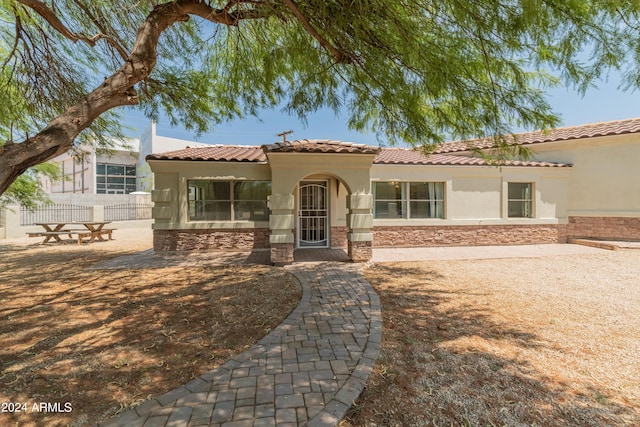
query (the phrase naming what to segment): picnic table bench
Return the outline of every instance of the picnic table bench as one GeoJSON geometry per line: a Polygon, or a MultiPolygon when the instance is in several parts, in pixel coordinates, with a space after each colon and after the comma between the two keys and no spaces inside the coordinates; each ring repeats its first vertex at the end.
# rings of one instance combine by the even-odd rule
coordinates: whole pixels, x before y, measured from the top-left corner
{"type": "Polygon", "coordinates": [[[27,233],[29,237],[45,237],[43,244],[48,242],[52,239],[57,242],[63,242],[61,237],[67,235],[72,239],[76,238],[79,245],[84,244],[84,239],[88,239],[88,242],[94,242],[96,239],[100,241],[106,241],[105,236],[108,240],[112,240],[112,234],[115,229],[111,228],[105,229],[104,226],[111,222],[64,222],[42,223],[36,223],[44,228],[44,231],[32,232],[27,233]],[[77,225],[81,225],[85,228],[79,229],[66,228],[67,225],[72,226],[77,225]]]}

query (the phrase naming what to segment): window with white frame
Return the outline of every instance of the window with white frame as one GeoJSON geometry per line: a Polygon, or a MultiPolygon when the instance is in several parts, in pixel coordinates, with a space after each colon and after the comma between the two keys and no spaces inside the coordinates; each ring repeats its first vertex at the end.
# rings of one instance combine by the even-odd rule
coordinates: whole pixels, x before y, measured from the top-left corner
{"type": "Polygon", "coordinates": [[[512,182],[508,182],[508,218],[533,218],[533,183],[512,182]]]}
{"type": "Polygon", "coordinates": [[[96,194],[128,194],[136,191],[136,165],[131,165],[96,163],[96,194]]]}
{"type": "Polygon", "coordinates": [[[399,182],[392,181],[388,182],[373,182],[374,201],[374,218],[379,219],[389,219],[402,218],[415,219],[444,218],[444,182],[399,182]]]}
{"type": "Polygon", "coordinates": [[[227,221],[231,220],[266,221],[270,218],[267,206],[267,196],[271,194],[271,181],[201,180],[188,180],[189,221],[227,221]]]}

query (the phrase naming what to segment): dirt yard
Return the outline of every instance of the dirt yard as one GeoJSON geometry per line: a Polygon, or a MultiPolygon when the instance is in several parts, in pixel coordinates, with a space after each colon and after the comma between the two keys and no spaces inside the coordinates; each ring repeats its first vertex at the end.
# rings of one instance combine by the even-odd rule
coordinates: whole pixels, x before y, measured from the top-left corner
{"type": "Polygon", "coordinates": [[[0,426],[72,426],[91,425],[108,418],[149,398],[171,390],[216,367],[256,342],[282,321],[298,305],[301,294],[298,282],[282,269],[265,266],[209,267],[200,259],[200,266],[180,266],[110,270],[90,269],[95,265],[122,255],[148,249],[151,245],[150,230],[119,230],[114,233],[115,240],[79,246],[73,243],[39,245],[39,239],[0,240],[0,420],[0,426]]]}
{"type": "Polygon", "coordinates": [[[577,255],[531,259],[509,259],[380,264],[374,265],[364,273],[381,297],[384,329],[382,351],[373,376],[343,426],[623,426],[640,425],[640,250],[603,251],[600,255],[577,255]]]}
{"type": "MultiPolygon", "coordinates": [[[[364,272],[381,297],[384,323],[383,346],[374,374],[342,426],[640,426],[640,249],[543,258],[374,264],[364,272]]],[[[5,410],[26,409],[26,413],[0,413],[0,426],[89,426],[182,384],[223,363],[268,333],[299,303],[299,284],[282,269],[260,266],[229,267],[207,266],[207,257],[195,256],[198,266],[160,262],[155,257],[139,256],[133,268],[106,270],[91,267],[122,264],[116,257],[150,248],[150,231],[118,230],[115,241],[86,245],[38,245],[38,238],[0,242],[0,402],[5,410]],[[138,265],[149,258],[157,264],[154,268],[138,265]]]]}

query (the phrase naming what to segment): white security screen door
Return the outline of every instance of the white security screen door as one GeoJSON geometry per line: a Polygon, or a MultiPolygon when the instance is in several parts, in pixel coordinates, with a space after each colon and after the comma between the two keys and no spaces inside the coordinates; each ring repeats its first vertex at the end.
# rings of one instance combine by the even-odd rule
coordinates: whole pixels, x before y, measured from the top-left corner
{"type": "Polygon", "coordinates": [[[313,182],[301,182],[299,192],[299,209],[298,246],[302,248],[305,247],[328,247],[328,222],[327,181],[315,181],[313,182]]]}

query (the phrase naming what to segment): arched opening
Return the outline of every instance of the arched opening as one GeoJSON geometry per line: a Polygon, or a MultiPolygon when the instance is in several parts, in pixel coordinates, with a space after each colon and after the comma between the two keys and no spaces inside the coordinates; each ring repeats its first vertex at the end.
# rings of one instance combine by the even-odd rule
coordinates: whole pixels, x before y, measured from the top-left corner
{"type": "Polygon", "coordinates": [[[298,248],[330,248],[330,226],[329,189],[328,180],[306,180],[299,183],[298,191],[297,245],[298,248]]]}
{"type": "Polygon", "coordinates": [[[347,249],[347,235],[348,231],[347,222],[348,211],[347,206],[347,200],[350,194],[348,185],[338,176],[334,174],[325,172],[308,174],[300,178],[298,182],[292,191],[295,203],[295,228],[293,232],[295,239],[295,249],[347,249]]]}
{"type": "MultiPolygon", "coordinates": [[[[352,253],[353,240],[362,240],[364,235],[370,232],[370,226],[365,224],[363,228],[361,219],[362,215],[371,217],[371,210],[368,204],[355,206],[352,199],[360,200],[364,194],[352,195],[349,183],[337,173],[319,170],[298,175],[296,183],[290,182],[290,193],[280,194],[276,197],[283,202],[286,198],[286,203],[272,204],[271,234],[272,260],[273,264],[284,264],[296,261],[314,261],[327,260],[346,261],[350,260],[363,261],[362,257],[352,253]]],[[[289,174],[288,179],[293,179],[289,174]]],[[[368,179],[368,175],[362,179],[368,179]]]]}
{"type": "Polygon", "coordinates": [[[352,144],[321,141],[304,141],[296,143],[265,147],[271,168],[272,188],[269,204],[271,213],[269,226],[272,263],[279,265],[294,262],[294,250],[329,250],[333,248],[347,249],[347,259],[361,261],[370,260],[372,235],[372,205],[370,169],[378,147],[356,146],[352,144]]]}

